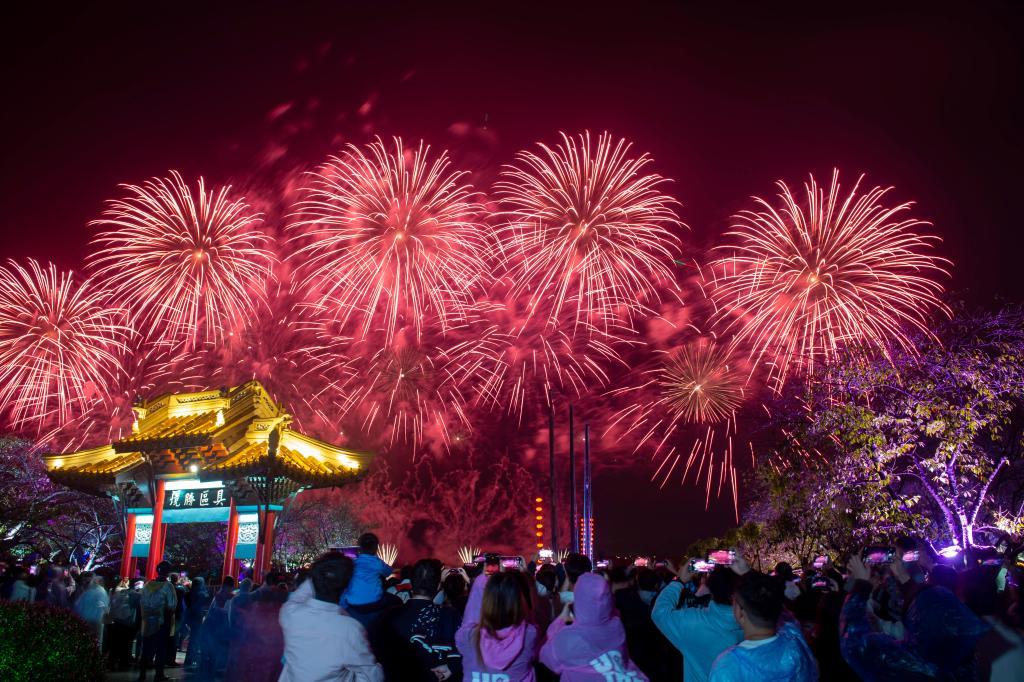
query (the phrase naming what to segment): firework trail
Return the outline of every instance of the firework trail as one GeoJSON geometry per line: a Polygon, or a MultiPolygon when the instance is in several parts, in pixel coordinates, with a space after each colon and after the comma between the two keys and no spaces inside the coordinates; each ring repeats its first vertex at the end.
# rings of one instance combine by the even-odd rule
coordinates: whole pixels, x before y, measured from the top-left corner
{"type": "Polygon", "coordinates": [[[203,357],[207,372],[217,385],[236,385],[252,380],[258,380],[275,400],[288,406],[299,427],[312,433],[321,433],[326,439],[336,439],[339,434],[334,407],[338,397],[335,393],[336,386],[351,381],[352,360],[348,354],[350,339],[339,333],[328,321],[310,314],[310,310],[299,305],[293,297],[282,291],[277,291],[268,299],[269,313],[250,320],[229,333],[224,344],[206,347],[203,357]]]}
{"type": "Polygon", "coordinates": [[[380,139],[363,149],[350,144],[339,156],[332,157],[312,176],[314,180],[296,204],[292,239],[300,243],[293,256],[302,264],[298,285],[319,309],[331,311],[346,329],[351,321],[355,338],[363,338],[382,330],[387,343],[406,325],[414,326],[418,342],[426,331],[424,321],[428,318],[436,320],[442,333],[464,322],[476,292],[488,284],[487,245],[478,195],[462,182],[464,173],[450,171],[446,152],[431,160],[428,147],[421,142],[416,152],[406,149],[397,137],[390,151],[380,139]]]}
{"type": "Polygon", "coordinates": [[[364,341],[357,341],[349,347],[351,372],[334,387],[333,395],[337,396],[339,421],[357,424],[358,430],[365,434],[377,434],[391,446],[405,444],[417,449],[429,436],[450,450],[454,429],[471,431],[470,421],[464,409],[463,396],[443,368],[446,363],[446,342],[436,334],[424,343],[417,343],[414,329],[406,327],[388,344],[378,337],[364,341]]]}
{"type": "Polygon", "coordinates": [[[385,543],[379,546],[377,555],[382,561],[390,566],[394,566],[398,557],[398,549],[397,545],[385,543]]]}
{"type": "Polygon", "coordinates": [[[480,554],[481,551],[479,547],[478,547],[464,545],[459,547],[458,552],[459,558],[464,565],[468,565],[473,564],[475,557],[480,554]]]}
{"type": "Polygon", "coordinates": [[[671,263],[681,243],[669,228],[681,225],[672,207],[677,202],[659,191],[664,178],[643,171],[651,160],[645,155],[629,158],[630,145],[624,140],[615,141],[605,132],[593,145],[589,133],[572,138],[562,133],[562,142],[553,148],[541,144],[539,153],[521,151],[513,165],[507,166],[496,187],[506,221],[499,229],[495,257],[515,279],[514,296],[529,294],[531,315],[538,315],[555,327],[567,313],[575,320],[571,332],[595,328],[607,334],[616,333],[621,326],[631,330],[633,317],[650,315],[650,305],[661,300],[659,287],[676,288],[671,263]]]}
{"type": "Polygon", "coordinates": [[[598,330],[590,329],[584,334],[571,334],[572,324],[552,328],[534,319],[509,324],[504,307],[497,306],[474,325],[475,332],[471,337],[454,344],[448,352],[444,370],[468,397],[467,404],[489,410],[498,408],[515,417],[521,426],[528,415],[530,405],[549,406],[558,397],[579,398],[608,384],[608,366],[624,364],[616,348],[620,340],[607,337],[598,330]]]}
{"type": "Polygon", "coordinates": [[[750,347],[752,362],[769,364],[770,383],[779,391],[789,373],[810,374],[816,362],[835,360],[842,352],[866,355],[898,346],[911,351],[910,328],[927,333],[927,319],[932,310],[946,310],[939,298],[943,288],[934,277],[947,274],[944,260],[929,252],[937,237],[918,234],[915,229],[927,223],[903,216],[912,204],[885,208],[880,202],[889,190],[877,187],[860,194],[860,177],[848,195],[842,196],[836,170],[827,191],[811,177],[805,185],[806,204],[802,205],[786,184],[778,182],[780,207],[755,197],[758,209],[740,212],[729,234],[733,242],[716,250],[722,255],[710,264],[709,294],[717,308],[715,322],[726,321],[737,342],[750,347]]]}
{"type": "Polygon", "coordinates": [[[132,332],[123,322],[123,311],[105,306],[106,293],[91,279],[77,281],[70,272],[59,272],[53,264],[44,265],[29,259],[27,267],[13,261],[0,268],[0,409],[7,413],[14,428],[32,430],[38,437],[47,426],[67,424],[85,413],[93,402],[102,399],[108,387],[117,383],[120,357],[132,332]]]}
{"type": "Polygon", "coordinates": [[[263,299],[262,290],[272,268],[274,257],[266,247],[270,239],[256,229],[260,216],[251,213],[244,200],[231,198],[230,187],[209,190],[201,177],[194,192],[177,172],[172,170],[170,178],[154,178],[141,185],[122,185],[128,196],[110,202],[102,217],[91,224],[106,228],[92,240],[96,250],[88,259],[89,266],[111,291],[112,298],[129,304],[133,325],[149,339],[173,342],[184,341],[190,347],[223,341],[224,331],[255,314],[263,299]]]}
{"type": "Polygon", "coordinates": [[[89,410],[79,419],[62,425],[61,435],[71,440],[64,450],[74,445],[109,443],[120,439],[131,433],[136,417],[133,407],[139,399],[149,399],[162,394],[201,390],[209,387],[208,375],[203,370],[198,356],[184,351],[181,344],[153,343],[126,349],[117,355],[119,371],[104,389],[101,399],[91,402],[89,410]]]}
{"type": "Polygon", "coordinates": [[[668,483],[676,469],[682,464],[682,484],[686,483],[692,470],[694,483],[705,482],[707,507],[714,488],[720,496],[723,486],[728,485],[738,518],[738,489],[733,444],[737,431],[736,411],[744,404],[749,373],[727,345],[720,345],[709,339],[702,338],[662,354],[658,366],[646,372],[641,384],[610,391],[608,395],[626,399],[627,406],[617,411],[609,422],[611,431],[622,425],[619,441],[632,435],[637,443],[634,452],[653,444],[654,457],[661,461],[651,480],[661,479],[662,488],[668,483]]]}

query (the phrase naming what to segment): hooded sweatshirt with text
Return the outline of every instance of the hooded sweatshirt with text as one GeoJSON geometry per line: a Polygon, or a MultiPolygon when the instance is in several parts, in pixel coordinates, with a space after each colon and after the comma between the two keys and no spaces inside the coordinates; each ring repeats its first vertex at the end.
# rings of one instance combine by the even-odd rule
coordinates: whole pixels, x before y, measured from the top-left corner
{"type": "Polygon", "coordinates": [[[579,577],[574,589],[574,622],[569,624],[562,618],[556,619],[548,629],[548,638],[540,652],[540,660],[564,682],[577,682],[604,681],[610,679],[644,681],[648,679],[630,659],[627,652],[625,631],[620,619],[614,612],[613,596],[608,582],[598,574],[588,573],[579,577]]]}
{"type": "Polygon", "coordinates": [[[494,636],[480,627],[481,607],[488,576],[481,575],[475,581],[471,589],[462,624],[455,636],[457,648],[463,657],[464,682],[534,682],[535,678],[532,664],[535,659],[538,642],[537,628],[532,624],[525,622],[499,630],[494,636]],[[480,655],[477,651],[478,638],[480,655]]]}

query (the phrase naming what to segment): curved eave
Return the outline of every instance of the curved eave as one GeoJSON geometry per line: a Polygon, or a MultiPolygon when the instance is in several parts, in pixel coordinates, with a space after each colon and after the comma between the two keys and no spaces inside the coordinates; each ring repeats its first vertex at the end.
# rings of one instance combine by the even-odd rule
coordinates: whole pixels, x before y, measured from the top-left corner
{"type": "Polygon", "coordinates": [[[303,466],[298,465],[285,458],[277,457],[272,460],[266,456],[234,464],[222,464],[199,471],[199,478],[207,480],[238,478],[263,477],[270,469],[276,478],[287,478],[302,487],[315,488],[341,486],[358,481],[365,473],[365,469],[348,469],[329,471],[315,471],[303,466]]]}

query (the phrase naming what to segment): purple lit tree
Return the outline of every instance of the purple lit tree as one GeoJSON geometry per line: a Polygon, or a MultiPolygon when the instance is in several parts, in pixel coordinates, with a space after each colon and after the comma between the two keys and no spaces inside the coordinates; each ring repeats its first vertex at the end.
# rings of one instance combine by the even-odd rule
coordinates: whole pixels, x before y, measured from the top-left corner
{"type": "Polygon", "coordinates": [[[1015,308],[995,313],[960,313],[936,330],[934,337],[919,338],[915,352],[893,352],[892,361],[848,361],[828,368],[811,387],[798,411],[806,422],[799,448],[809,463],[823,458],[828,474],[823,477],[818,504],[838,500],[860,514],[859,523],[901,519],[912,526],[927,518],[926,534],[933,543],[968,547],[986,543],[998,520],[996,510],[1006,498],[1019,498],[1024,412],[1024,316],[1015,308]]]}
{"type": "Polygon", "coordinates": [[[80,493],[54,483],[48,478],[38,453],[28,441],[11,437],[0,437],[0,552],[21,555],[36,553],[48,560],[76,562],[87,570],[114,562],[119,558],[122,533],[120,524],[110,500],[80,493]]]}

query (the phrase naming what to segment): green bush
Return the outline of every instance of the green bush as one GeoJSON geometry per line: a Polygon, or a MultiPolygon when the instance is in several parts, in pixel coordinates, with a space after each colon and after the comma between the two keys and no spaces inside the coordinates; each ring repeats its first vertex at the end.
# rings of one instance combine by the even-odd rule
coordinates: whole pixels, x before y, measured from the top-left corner
{"type": "Polygon", "coordinates": [[[41,603],[13,602],[0,601],[0,680],[7,682],[33,682],[49,680],[84,681],[102,680],[104,675],[101,655],[92,630],[73,613],[41,603]]]}

